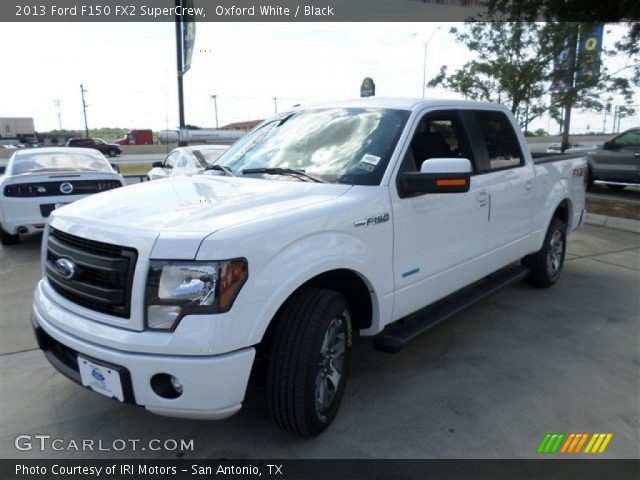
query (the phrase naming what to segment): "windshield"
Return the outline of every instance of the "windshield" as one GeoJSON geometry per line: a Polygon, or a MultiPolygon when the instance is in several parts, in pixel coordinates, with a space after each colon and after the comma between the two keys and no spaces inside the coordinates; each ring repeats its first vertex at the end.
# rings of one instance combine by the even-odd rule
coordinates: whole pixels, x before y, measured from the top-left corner
{"type": "Polygon", "coordinates": [[[13,176],[31,172],[66,171],[72,170],[110,172],[110,167],[106,159],[80,153],[58,152],[21,154],[16,156],[13,163],[12,172],[13,176]]]}
{"type": "Polygon", "coordinates": [[[217,161],[221,156],[225,150],[221,149],[203,149],[201,150],[192,150],[191,152],[197,161],[198,164],[203,168],[205,168],[209,165],[211,165],[217,161]]]}
{"type": "Polygon", "coordinates": [[[332,108],[286,114],[266,122],[240,140],[220,157],[217,164],[226,166],[235,172],[258,168],[285,168],[301,170],[329,182],[366,185],[379,184],[394,148],[410,113],[409,111],[371,108],[332,108]]]}

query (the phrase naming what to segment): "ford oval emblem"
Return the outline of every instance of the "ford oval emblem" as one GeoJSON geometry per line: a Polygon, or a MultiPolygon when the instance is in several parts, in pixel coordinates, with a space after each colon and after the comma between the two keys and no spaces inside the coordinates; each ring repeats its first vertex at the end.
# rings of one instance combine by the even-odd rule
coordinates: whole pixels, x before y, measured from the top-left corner
{"type": "Polygon", "coordinates": [[[72,184],[68,182],[62,182],[60,186],[60,192],[64,194],[69,194],[73,192],[74,188],[72,184]]]}
{"type": "Polygon", "coordinates": [[[63,278],[67,280],[73,279],[77,273],[77,265],[72,261],[68,259],[64,258],[59,258],[54,264],[54,268],[57,273],[63,278]]]}

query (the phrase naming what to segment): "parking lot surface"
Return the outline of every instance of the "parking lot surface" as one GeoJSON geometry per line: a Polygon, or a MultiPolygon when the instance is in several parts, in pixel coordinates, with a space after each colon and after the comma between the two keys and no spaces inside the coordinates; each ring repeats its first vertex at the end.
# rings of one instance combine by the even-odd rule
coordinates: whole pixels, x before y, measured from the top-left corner
{"type": "MultiPolygon", "coordinates": [[[[308,458],[535,458],[538,445],[546,432],[611,432],[614,436],[602,458],[637,458],[640,453],[640,235],[588,225],[571,235],[563,277],[552,289],[533,290],[523,282],[503,291],[393,355],[372,351],[370,338],[356,339],[345,398],[335,423],[320,437],[310,440],[293,439],[269,424],[261,386],[250,386],[242,412],[224,421],[191,421],[155,416],[138,407],[120,404],[75,385],[54,370],[34,344],[29,317],[32,290],[39,277],[39,236],[0,251],[0,456],[4,458],[173,458],[308,458]],[[19,434],[45,434],[65,441],[91,439],[107,448],[116,439],[140,439],[140,450],[108,451],[18,451],[13,444],[19,434]],[[143,450],[149,439],[193,440],[194,451],[175,452],[143,450]]],[[[203,378],[202,382],[216,382],[216,378],[203,378]]]]}

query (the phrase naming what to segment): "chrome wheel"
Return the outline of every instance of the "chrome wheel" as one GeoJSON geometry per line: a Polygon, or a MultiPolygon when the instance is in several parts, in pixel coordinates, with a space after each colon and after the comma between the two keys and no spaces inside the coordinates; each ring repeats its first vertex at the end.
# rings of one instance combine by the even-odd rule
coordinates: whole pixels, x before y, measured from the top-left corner
{"type": "Polygon", "coordinates": [[[561,231],[555,230],[551,238],[549,245],[547,261],[547,267],[549,276],[552,277],[556,276],[560,269],[564,254],[564,246],[563,235],[561,231]]]}
{"type": "Polygon", "coordinates": [[[325,333],[320,352],[316,379],[315,394],[315,400],[316,410],[320,418],[324,419],[324,414],[330,407],[338,390],[342,376],[344,368],[346,345],[346,325],[343,317],[337,317],[332,320],[325,333]]]}

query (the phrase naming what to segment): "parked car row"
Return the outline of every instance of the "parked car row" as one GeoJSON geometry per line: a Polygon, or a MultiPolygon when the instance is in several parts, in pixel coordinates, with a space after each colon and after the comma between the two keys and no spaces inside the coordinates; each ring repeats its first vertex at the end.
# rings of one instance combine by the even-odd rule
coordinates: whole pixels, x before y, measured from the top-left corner
{"type": "Polygon", "coordinates": [[[588,186],[591,186],[596,179],[605,182],[608,188],[615,190],[621,190],[628,184],[640,184],[640,127],[627,130],[607,141],[587,153],[588,169],[588,186]]]}
{"type": "Polygon", "coordinates": [[[4,245],[19,243],[20,235],[42,232],[49,216],[56,209],[92,194],[118,188],[125,184],[125,180],[100,152],[92,149],[80,148],[53,147],[45,148],[18,150],[11,157],[3,175],[0,179],[0,242],[4,245]]]}
{"type": "Polygon", "coordinates": [[[215,162],[229,147],[218,145],[200,145],[196,146],[179,147],[171,151],[164,161],[153,163],[152,168],[147,175],[150,180],[156,180],[180,175],[200,173],[215,162]]]}

